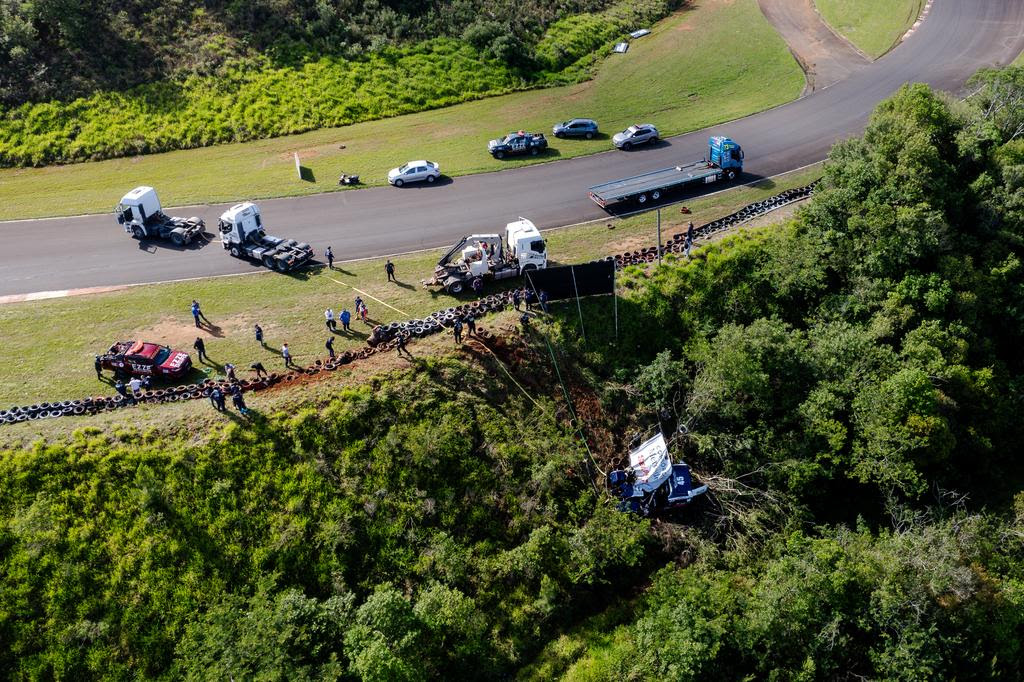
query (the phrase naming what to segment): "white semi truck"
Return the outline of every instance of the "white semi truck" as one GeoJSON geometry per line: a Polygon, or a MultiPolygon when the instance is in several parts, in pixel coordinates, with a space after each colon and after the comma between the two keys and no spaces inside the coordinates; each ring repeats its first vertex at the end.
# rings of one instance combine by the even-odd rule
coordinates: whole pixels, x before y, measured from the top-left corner
{"type": "Polygon", "coordinates": [[[203,220],[197,217],[182,218],[168,216],[164,214],[158,197],[154,188],[147,186],[139,186],[124,195],[114,212],[118,222],[128,234],[137,239],[153,238],[168,239],[178,246],[187,245],[204,234],[205,224],[203,220]]]}
{"type": "Polygon", "coordinates": [[[546,244],[538,229],[531,221],[521,217],[517,221],[506,224],[504,235],[494,234],[475,234],[466,236],[448,251],[439,261],[432,278],[423,282],[426,286],[439,285],[452,294],[459,294],[468,287],[480,289],[486,280],[499,280],[516,277],[527,271],[547,268],[546,244]]]}
{"type": "Polygon", "coordinates": [[[261,262],[268,268],[283,272],[293,270],[311,260],[315,254],[309,244],[265,234],[259,207],[250,202],[243,202],[233,206],[220,216],[219,227],[223,248],[236,258],[246,258],[261,262]]]}

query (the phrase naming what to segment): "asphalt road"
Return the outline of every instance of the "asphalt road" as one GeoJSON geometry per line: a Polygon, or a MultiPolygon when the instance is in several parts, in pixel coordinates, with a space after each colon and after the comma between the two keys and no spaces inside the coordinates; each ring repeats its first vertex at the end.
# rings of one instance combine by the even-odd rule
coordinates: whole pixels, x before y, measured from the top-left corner
{"type": "MultiPolygon", "coordinates": [[[[259,202],[269,232],[310,242],[319,254],[330,244],[338,259],[352,259],[447,245],[468,232],[493,232],[520,214],[544,229],[602,217],[606,214],[586,197],[587,186],[704,157],[708,134],[724,134],[735,138],[745,149],[746,181],[787,171],[824,159],[834,141],[860,133],[874,105],[907,82],[925,82],[947,91],[958,91],[977,68],[1008,64],[1024,49],[1024,0],[936,0],[928,17],[915,33],[889,54],[841,82],[782,107],[702,131],[672,138],[653,148],[608,153],[495,173],[463,177],[433,186],[397,188],[386,187],[259,202]]],[[[164,244],[140,244],[126,235],[109,214],[92,216],[0,223],[4,239],[0,261],[0,296],[101,286],[171,280],[252,271],[259,267],[229,257],[216,241],[201,248],[179,250],[164,244]]],[[[214,226],[223,205],[174,209],[173,215],[200,215],[214,226]]]]}

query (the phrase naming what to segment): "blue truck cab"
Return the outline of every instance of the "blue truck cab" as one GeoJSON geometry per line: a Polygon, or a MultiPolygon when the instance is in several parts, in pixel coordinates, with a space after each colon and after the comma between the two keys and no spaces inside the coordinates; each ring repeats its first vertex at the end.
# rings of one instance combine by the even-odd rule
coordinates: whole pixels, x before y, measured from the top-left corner
{"type": "Polygon", "coordinates": [[[726,171],[733,170],[732,174],[727,174],[728,180],[742,173],[744,153],[741,147],[731,139],[723,136],[711,136],[709,140],[710,153],[709,161],[726,171]]]}

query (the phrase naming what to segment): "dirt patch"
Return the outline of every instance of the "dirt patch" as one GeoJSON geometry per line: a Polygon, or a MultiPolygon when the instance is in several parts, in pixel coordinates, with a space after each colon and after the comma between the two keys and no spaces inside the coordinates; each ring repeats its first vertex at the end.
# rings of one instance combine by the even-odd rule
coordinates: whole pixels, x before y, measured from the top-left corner
{"type": "MultiPolygon", "coordinates": [[[[252,333],[253,320],[251,316],[238,315],[209,323],[203,323],[202,327],[196,328],[190,315],[185,319],[169,316],[162,317],[155,325],[133,330],[130,334],[136,340],[144,340],[156,342],[182,350],[189,350],[197,336],[207,340],[221,338],[230,335],[237,336],[252,333]]],[[[275,325],[264,325],[264,333],[270,335],[274,333],[275,325]]]]}
{"type": "Polygon", "coordinates": [[[306,149],[304,150],[295,150],[284,152],[278,155],[278,158],[283,161],[294,160],[294,155],[298,154],[300,161],[317,158],[322,153],[316,149],[306,149]]]}

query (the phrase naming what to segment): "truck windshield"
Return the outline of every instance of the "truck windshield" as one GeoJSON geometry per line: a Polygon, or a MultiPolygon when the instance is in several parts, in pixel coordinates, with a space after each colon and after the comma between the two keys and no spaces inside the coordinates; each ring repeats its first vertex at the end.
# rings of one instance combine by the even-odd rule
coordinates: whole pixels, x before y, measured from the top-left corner
{"type": "Polygon", "coordinates": [[[134,218],[133,213],[131,207],[127,207],[122,204],[119,204],[115,212],[120,215],[124,220],[126,222],[131,222],[134,218]]]}

